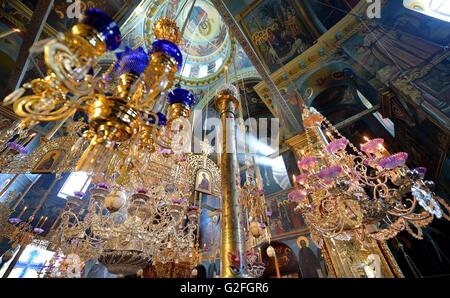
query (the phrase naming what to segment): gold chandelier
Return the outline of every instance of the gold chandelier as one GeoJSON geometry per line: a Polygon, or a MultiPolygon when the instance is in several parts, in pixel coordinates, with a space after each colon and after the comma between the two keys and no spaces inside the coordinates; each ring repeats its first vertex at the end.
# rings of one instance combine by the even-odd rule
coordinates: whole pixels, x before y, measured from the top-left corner
{"type": "MultiPolygon", "coordinates": [[[[173,87],[176,72],[181,69],[183,62],[182,54],[177,45],[182,37],[175,21],[165,18],[156,22],[153,29],[155,39],[148,53],[141,47],[116,53],[117,60],[100,78],[95,75],[99,58],[107,52],[117,49],[121,42],[121,33],[116,23],[108,16],[99,10],[88,8],[78,24],[56,38],[37,43],[30,51],[44,53],[49,75],[24,84],[4,99],[4,105],[11,105],[22,121],[5,138],[18,133],[23,140],[33,126],[41,122],[64,121],[80,110],[88,116],[88,128],[70,150],[80,157],[76,169],[90,175],[95,186],[92,190],[86,207],[81,199],[84,194],[77,193],[69,197],[58,224],[50,234],[53,249],[66,256],[76,255],[83,261],[97,257],[114,274],[132,274],[147,265],[151,259],[160,263],[184,261],[194,261],[198,254],[195,250],[195,233],[198,229],[199,219],[199,208],[189,204],[189,196],[192,190],[189,180],[187,158],[176,136],[186,125],[196,98],[190,91],[180,88],[165,93],[173,87]],[[168,110],[160,110],[161,102],[168,100],[168,110]]],[[[27,222],[21,222],[22,228],[16,230],[29,234],[27,222]]],[[[20,151],[22,142],[8,146],[11,150],[20,151]]],[[[2,215],[8,211],[2,209],[2,215]]]]}
{"type": "Polygon", "coordinates": [[[136,163],[139,156],[154,152],[156,143],[164,148],[174,150],[179,149],[175,135],[183,128],[183,124],[190,115],[191,108],[196,99],[188,90],[177,88],[168,93],[167,99],[169,107],[167,119],[164,111],[159,111],[157,101],[166,101],[166,93],[173,85],[175,74],[182,66],[183,60],[181,52],[177,46],[181,36],[175,21],[164,18],[155,23],[153,32],[155,39],[148,54],[143,48],[128,49],[117,54],[117,61],[100,77],[95,77],[94,72],[99,58],[105,53],[117,49],[121,42],[121,34],[117,25],[109,16],[98,10],[90,8],[85,13],[79,24],[75,25],[71,30],[55,39],[42,41],[31,50],[35,52],[44,51],[46,64],[49,69],[48,74],[45,78],[37,79],[25,84],[4,99],[4,105],[12,104],[14,111],[22,120],[16,132],[22,133],[39,122],[63,121],[79,110],[88,115],[89,128],[84,134],[84,141],[77,142],[78,150],[84,151],[76,169],[101,176],[117,151],[128,151],[136,163]],[[105,95],[112,89],[113,95],[105,95]]]}
{"type": "Polygon", "coordinates": [[[321,247],[323,243],[323,237],[339,240],[357,239],[364,245],[375,245],[377,241],[387,240],[394,237],[404,229],[418,239],[422,239],[422,228],[428,225],[435,217],[450,220],[448,213],[450,209],[443,199],[431,191],[434,182],[423,180],[426,172],[425,168],[409,169],[405,166],[408,154],[404,152],[389,155],[383,147],[383,139],[368,140],[358,149],[339,133],[327,119],[313,108],[305,108],[302,113],[308,144],[306,150],[302,151],[298,166],[301,174],[294,177],[296,189],[289,194],[289,199],[298,203],[297,209],[300,211],[311,230],[312,239],[321,247]]]}

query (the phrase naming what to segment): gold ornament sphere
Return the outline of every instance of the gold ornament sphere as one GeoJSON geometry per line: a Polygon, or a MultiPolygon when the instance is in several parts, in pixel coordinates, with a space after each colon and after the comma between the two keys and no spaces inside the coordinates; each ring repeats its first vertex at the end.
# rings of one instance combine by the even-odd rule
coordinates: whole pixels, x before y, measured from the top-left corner
{"type": "Polygon", "coordinates": [[[167,40],[175,44],[179,44],[179,43],[181,39],[181,35],[177,24],[176,21],[168,18],[162,18],[155,23],[153,28],[153,32],[157,40],[158,39],[162,39],[167,40]]]}
{"type": "Polygon", "coordinates": [[[251,233],[253,237],[258,238],[261,236],[261,231],[260,224],[258,222],[254,221],[250,223],[250,233],[251,233]]]}

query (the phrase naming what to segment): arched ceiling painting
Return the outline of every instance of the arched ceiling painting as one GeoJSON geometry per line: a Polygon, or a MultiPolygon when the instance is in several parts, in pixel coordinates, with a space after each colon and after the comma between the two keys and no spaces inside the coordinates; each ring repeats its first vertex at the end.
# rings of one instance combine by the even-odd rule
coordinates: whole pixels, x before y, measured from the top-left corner
{"type": "MultiPolygon", "coordinates": [[[[219,13],[211,2],[207,0],[197,0],[193,8],[185,29],[180,46],[185,61],[179,79],[181,85],[193,91],[197,96],[198,108],[204,107],[207,101],[214,95],[214,91],[219,85],[223,84],[226,78],[225,74],[227,67],[229,73],[228,77],[231,82],[238,78],[259,77],[241,46],[232,39],[228,29],[219,13]],[[233,73],[236,67],[237,74],[233,73]]],[[[187,0],[148,0],[142,2],[125,22],[121,28],[125,38],[124,44],[131,47],[142,44],[147,48],[151,46],[153,39],[152,29],[154,22],[162,17],[176,18],[179,28],[183,28],[193,1],[187,0]],[[145,17],[136,17],[138,14],[145,17]]]]}

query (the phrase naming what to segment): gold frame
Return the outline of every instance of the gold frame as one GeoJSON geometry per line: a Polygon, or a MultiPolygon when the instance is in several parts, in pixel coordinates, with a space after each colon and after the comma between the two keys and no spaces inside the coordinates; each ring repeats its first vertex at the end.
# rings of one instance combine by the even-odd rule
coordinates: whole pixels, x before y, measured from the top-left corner
{"type": "Polygon", "coordinates": [[[37,173],[42,174],[49,173],[53,173],[55,169],[59,166],[64,159],[65,153],[65,151],[59,148],[55,148],[55,149],[50,150],[43,154],[40,160],[34,165],[32,170],[31,173],[37,173]],[[47,161],[49,159],[45,159],[53,153],[53,152],[57,152],[58,153],[57,157],[53,162],[50,168],[46,169],[39,169],[39,167],[42,163],[47,161]]]}
{"type": "MultiPolygon", "coordinates": [[[[310,229],[306,226],[306,222],[304,227],[299,228],[283,233],[276,235],[271,229],[271,236],[272,234],[271,240],[282,240],[295,237],[296,236],[300,236],[305,235],[310,233],[310,229]]],[[[293,190],[293,188],[289,188],[289,189],[284,190],[267,196],[266,199],[266,204],[268,200],[277,200],[277,198],[284,194],[286,194],[286,201],[287,199],[287,194],[293,190]]],[[[284,201],[278,200],[277,204],[278,203],[282,203],[284,201]]],[[[271,222],[272,220],[270,217],[269,221],[271,222]]],[[[271,228],[270,225],[268,228],[272,229],[271,228]]],[[[300,214],[297,215],[300,216],[300,214]]]]}
{"type": "Polygon", "coordinates": [[[195,191],[206,194],[211,195],[212,195],[212,174],[209,170],[201,168],[202,169],[198,169],[195,176],[195,183],[194,187],[195,191]],[[208,176],[208,189],[199,188],[199,175],[203,173],[206,173],[208,176]]]}

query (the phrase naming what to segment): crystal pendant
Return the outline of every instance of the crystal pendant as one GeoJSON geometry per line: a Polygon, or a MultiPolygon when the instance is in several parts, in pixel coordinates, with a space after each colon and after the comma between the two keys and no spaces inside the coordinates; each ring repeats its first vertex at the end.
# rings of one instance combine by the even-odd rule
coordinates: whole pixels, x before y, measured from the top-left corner
{"type": "Polygon", "coordinates": [[[437,202],[434,200],[431,192],[422,188],[418,185],[414,184],[411,188],[412,193],[418,202],[425,210],[431,214],[435,215],[437,218],[441,218],[443,215],[442,210],[437,202]]]}
{"type": "Polygon", "coordinates": [[[75,155],[83,149],[83,146],[86,140],[82,137],[80,137],[74,144],[71,148],[71,155],[75,155]]]}
{"type": "Polygon", "coordinates": [[[79,161],[77,165],[77,171],[83,171],[98,177],[102,176],[107,168],[109,163],[110,162],[114,152],[111,147],[107,147],[102,144],[97,144],[94,142],[92,142],[83,154],[79,161]]]}

